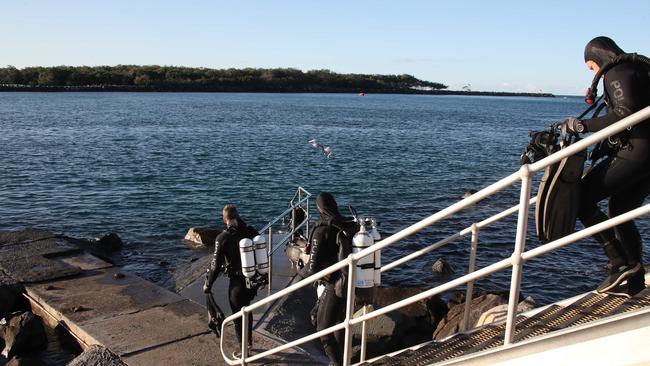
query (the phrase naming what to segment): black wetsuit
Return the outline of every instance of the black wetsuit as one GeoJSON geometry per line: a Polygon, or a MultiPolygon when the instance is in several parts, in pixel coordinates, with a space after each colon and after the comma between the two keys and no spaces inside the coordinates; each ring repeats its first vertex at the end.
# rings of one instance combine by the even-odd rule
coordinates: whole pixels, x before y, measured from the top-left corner
{"type": "MultiPolygon", "coordinates": [[[[650,119],[635,125],[632,129],[621,134],[622,144],[609,153],[609,157],[597,165],[582,179],[580,184],[581,198],[578,216],[586,227],[599,223],[608,219],[607,215],[600,210],[597,204],[602,200],[609,197],[609,217],[613,217],[641,206],[650,192],[650,119]]],[[[582,121],[587,132],[596,132],[650,105],[650,76],[646,67],[635,63],[622,63],[607,71],[604,77],[605,97],[608,111],[606,115],[582,121]]],[[[642,244],[640,235],[633,221],[629,221],[594,236],[602,244],[612,266],[631,265],[642,262],[642,244]]],[[[596,44],[595,49],[601,53],[588,58],[589,44],[584,57],[597,62],[601,67],[621,50],[602,50],[602,45],[596,44]]],[[[633,280],[640,286],[642,275],[633,280]]]]}
{"type": "MultiPolygon", "coordinates": [[[[245,237],[251,238],[258,234],[256,230],[248,226],[240,219],[232,220],[225,230],[216,237],[214,254],[206,275],[206,283],[210,288],[222,270],[229,278],[229,301],[232,312],[236,313],[244,306],[249,305],[256,295],[256,291],[247,288],[245,278],[242,273],[239,245],[239,240],[245,237]]],[[[242,324],[241,317],[234,321],[237,339],[241,344],[242,334],[242,324]]],[[[252,316],[248,317],[248,343],[252,345],[252,316]]]]}
{"type": "MultiPolygon", "coordinates": [[[[310,234],[311,253],[309,263],[300,272],[301,277],[306,277],[338,262],[338,248],[336,239],[339,229],[331,225],[332,222],[341,222],[345,220],[338,212],[338,208],[332,196],[321,193],[317,198],[317,203],[321,217],[316,226],[310,234]]],[[[340,272],[336,272],[325,277],[321,280],[326,289],[320,298],[316,318],[316,327],[318,331],[328,328],[343,321],[345,317],[345,308],[346,304],[345,297],[336,296],[335,285],[340,276],[340,272]]],[[[341,365],[343,357],[344,331],[340,330],[336,332],[320,337],[325,352],[333,365],[341,365]]]]}

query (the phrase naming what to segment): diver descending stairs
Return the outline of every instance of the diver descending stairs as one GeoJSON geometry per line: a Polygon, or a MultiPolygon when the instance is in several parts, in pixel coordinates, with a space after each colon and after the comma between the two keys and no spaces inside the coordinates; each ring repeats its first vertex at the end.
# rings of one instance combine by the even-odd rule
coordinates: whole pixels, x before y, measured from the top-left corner
{"type": "MultiPolygon", "coordinates": [[[[559,164],[548,166],[539,188],[536,209],[536,227],[540,241],[544,243],[558,239],[573,232],[577,216],[586,228],[602,222],[609,218],[639,207],[650,193],[650,121],[646,120],[601,142],[591,153],[591,168],[582,176],[583,165],[586,159],[586,151],[564,158],[559,164]],[[597,204],[605,198],[609,198],[609,216],[602,212],[597,204]]],[[[552,125],[549,131],[531,133],[531,141],[522,155],[522,163],[532,162],[556,152],[578,140],[579,133],[596,132],[641,109],[650,105],[650,59],[638,54],[626,54],[608,37],[597,37],[588,43],[585,49],[585,63],[596,73],[586,100],[591,106],[577,118],[568,118],[560,125],[552,125]],[[602,76],[605,86],[604,103],[599,106],[596,98],[596,87],[602,76]],[[582,120],[592,109],[596,109],[591,118],[582,120]],[[601,117],[597,115],[606,105],[607,113],[601,117]],[[562,130],[563,139],[558,143],[559,136],[558,129],[562,130]]],[[[601,245],[609,261],[605,267],[607,274],[605,281],[597,288],[598,293],[612,291],[625,282],[630,282],[627,290],[630,295],[643,289],[642,243],[634,222],[630,221],[598,233],[594,237],[601,245]]]]}

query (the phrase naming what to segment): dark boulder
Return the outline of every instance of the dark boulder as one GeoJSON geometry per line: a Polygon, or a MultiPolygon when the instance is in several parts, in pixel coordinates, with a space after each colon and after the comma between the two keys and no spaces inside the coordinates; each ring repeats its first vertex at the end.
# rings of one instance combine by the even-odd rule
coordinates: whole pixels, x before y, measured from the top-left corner
{"type": "Polygon", "coordinates": [[[103,251],[108,252],[112,252],[119,251],[123,247],[123,243],[121,239],[116,233],[111,233],[98,238],[95,244],[97,249],[103,251]]]}
{"type": "MultiPolygon", "coordinates": [[[[446,305],[435,295],[433,298],[422,300],[397,310],[379,316],[367,322],[368,342],[368,358],[418,344],[429,340],[437,322],[444,315],[440,315],[441,310],[436,305],[440,304],[445,308],[442,312],[446,312],[446,305]]],[[[421,293],[424,289],[413,287],[379,287],[374,289],[372,296],[372,304],[376,310],[404,299],[421,293]]],[[[360,340],[360,327],[356,327],[355,339],[360,340]]],[[[362,311],[357,311],[356,316],[360,315],[362,311]]]]}
{"type": "Polygon", "coordinates": [[[7,286],[0,286],[0,317],[5,317],[14,310],[18,297],[15,291],[11,288],[7,286]]]}
{"type": "MultiPolygon", "coordinates": [[[[469,324],[469,328],[473,328],[483,313],[490,309],[508,302],[507,294],[500,293],[498,294],[487,294],[478,296],[473,298],[470,305],[469,324]]],[[[447,315],[438,325],[433,335],[433,339],[438,340],[443,339],[459,331],[461,326],[462,321],[464,314],[465,305],[462,303],[450,308],[447,315]]]]}
{"type": "Polygon", "coordinates": [[[453,275],[455,272],[449,263],[442,257],[441,257],[436,260],[432,266],[432,271],[437,274],[442,276],[446,276],[453,275]]]}
{"type": "Polygon", "coordinates": [[[15,310],[21,299],[20,295],[22,291],[22,286],[16,281],[10,277],[5,275],[1,270],[0,273],[0,319],[8,315],[15,310]]]}
{"type": "MultiPolygon", "coordinates": [[[[368,350],[368,356],[373,357],[384,353],[388,350],[394,350],[403,348],[403,342],[404,338],[414,326],[414,319],[406,317],[403,313],[395,311],[386,314],[380,315],[366,322],[366,326],[368,350]]],[[[353,330],[355,339],[360,341],[362,328],[361,325],[356,325],[353,330]]],[[[363,312],[363,307],[355,313],[354,317],[362,316],[363,312]]],[[[368,312],[373,310],[373,306],[369,305],[366,307],[368,312]]]]}
{"type": "Polygon", "coordinates": [[[429,316],[429,322],[432,330],[435,330],[440,322],[444,319],[448,312],[449,308],[447,304],[438,296],[433,296],[427,300],[426,304],[429,316]]]}
{"type": "Polygon", "coordinates": [[[92,345],[77,357],[67,364],[67,366],[127,366],[119,357],[103,346],[92,345]]]}
{"type": "Polygon", "coordinates": [[[0,338],[1,336],[6,344],[2,353],[4,357],[11,357],[15,355],[22,355],[37,351],[42,350],[47,346],[47,339],[44,326],[41,318],[30,312],[15,312],[0,320],[0,338]]]}
{"type": "Polygon", "coordinates": [[[44,362],[36,358],[26,357],[15,356],[7,362],[5,366],[45,366],[48,365],[44,362]]]}

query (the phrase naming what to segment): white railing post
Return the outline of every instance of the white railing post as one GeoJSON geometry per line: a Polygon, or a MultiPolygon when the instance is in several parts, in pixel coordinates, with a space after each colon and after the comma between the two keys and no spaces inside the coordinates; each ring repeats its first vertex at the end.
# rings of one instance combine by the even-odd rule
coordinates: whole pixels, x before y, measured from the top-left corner
{"type": "Polygon", "coordinates": [[[347,299],[346,308],[345,329],[343,364],[344,366],[348,366],[351,364],[353,332],[350,322],[354,313],[355,289],[355,272],[356,261],[353,260],[353,255],[348,255],[348,276],[347,299]]]}
{"type": "Polygon", "coordinates": [[[241,350],[241,365],[243,366],[247,365],[245,361],[248,356],[248,339],[249,335],[248,322],[248,317],[249,315],[246,310],[246,306],[241,309],[242,315],[242,330],[241,335],[242,333],[241,341],[242,339],[241,350]]]}
{"type": "Polygon", "coordinates": [[[310,207],[309,200],[307,200],[306,203],[306,215],[305,215],[307,220],[305,232],[306,234],[306,238],[309,238],[310,232],[309,221],[310,223],[310,207]]]}
{"type": "MultiPolygon", "coordinates": [[[[472,236],[471,239],[471,249],[469,263],[468,274],[473,273],[476,269],[477,246],[478,242],[478,235],[479,231],[478,227],[475,222],[471,227],[472,236]]],[[[469,321],[470,309],[473,297],[473,293],[474,281],[468,282],[466,292],[464,312],[461,328],[462,331],[467,331],[469,326],[469,321]]]]}
{"type": "MultiPolygon", "coordinates": [[[[363,321],[362,323],[361,332],[361,347],[360,362],[365,362],[366,358],[367,348],[367,321],[363,321]]],[[[362,314],[362,315],[366,315],[367,313],[367,307],[364,303],[362,314]]]]}
{"type": "Polygon", "coordinates": [[[272,226],[269,226],[268,233],[268,249],[269,253],[268,260],[268,271],[267,275],[268,277],[267,292],[267,296],[270,296],[272,292],[272,280],[273,262],[272,258],[273,250],[273,241],[272,226]]]}
{"type": "Polygon", "coordinates": [[[525,164],[520,168],[521,182],[520,202],[515,243],[515,247],[511,257],[512,265],[512,276],[509,296],[508,309],[504,341],[504,346],[513,343],[516,312],[519,299],[519,294],[521,278],[521,273],[523,268],[522,253],[525,248],[530,195],[532,182],[532,175],[528,164],[525,164]]]}

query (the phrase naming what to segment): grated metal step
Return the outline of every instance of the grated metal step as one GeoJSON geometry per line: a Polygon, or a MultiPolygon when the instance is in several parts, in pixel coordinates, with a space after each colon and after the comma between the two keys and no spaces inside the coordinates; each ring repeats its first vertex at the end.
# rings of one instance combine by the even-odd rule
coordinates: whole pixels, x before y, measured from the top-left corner
{"type": "MultiPolygon", "coordinates": [[[[609,294],[602,294],[590,293],[566,307],[554,305],[530,317],[518,316],[515,332],[515,342],[531,338],[554,331],[586,323],[609,316],[639,309],[650,305],[650,287],[631,298],[609,294]]],[[[505,324],[489,325],[467,334],[460,333],[445,340],[431,342],[415,350],[407,350],[392,357],[387,356],[367,365],[388,365],[392,366],[405,365],[428,365],[476,352],[482,351],[502,345],[505,331],[505,324]]]]}

